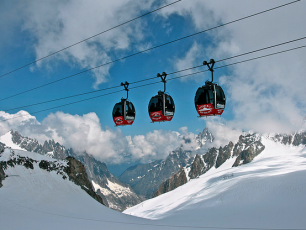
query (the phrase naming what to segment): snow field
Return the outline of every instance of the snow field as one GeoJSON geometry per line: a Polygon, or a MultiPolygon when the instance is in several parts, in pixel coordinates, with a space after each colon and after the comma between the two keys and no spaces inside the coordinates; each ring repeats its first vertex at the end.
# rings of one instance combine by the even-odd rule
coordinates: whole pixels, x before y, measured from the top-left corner
{"type": "Polygon", "coordinates": [[[230,159],[217,169],[213,168],[203,175],[172,191],[128,209],[124,213],[149,219],[162,220],[167,223],[175,221],[179,224],[193,223],[198,226],[205,226],[225,228],[272,228],[289,229],[293,228],[304,229],[306,225],[306,221],[304,217],[304,211],[306,207],[306,151],[305,146],[286,146],[264,138],[263,143],[266,147],[264,151],[254,159],[252,163],[237,167],[231,167],[234,162],[234,158],[230,159]]]}

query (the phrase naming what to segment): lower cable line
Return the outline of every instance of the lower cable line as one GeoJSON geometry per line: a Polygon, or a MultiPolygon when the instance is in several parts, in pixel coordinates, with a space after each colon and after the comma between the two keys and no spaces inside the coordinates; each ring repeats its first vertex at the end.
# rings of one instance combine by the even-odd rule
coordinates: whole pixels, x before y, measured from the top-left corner
{"type": "MultiPolygon", "coordinates": [[[[281,51],[275,52],[270,54],[264,55],[258,57],[252,58],[245,60],[217,67],[215,69],[225,68],[226,67],[235,65],[251,61],[276,55],[296,50],[306,47],[306,45],[302,45],[304,46],[300,46],[293,48],[281,51]]],[[[118,90],[113,92],[96,96],[88,98],[73,102],[69,103],[42,110],[34,112],[30,114],[35,114],[39,113],[58,108],[78,103],[86,101],[105,96],[117,93],[122,92],[122,90],[118,90]]],[[[204,71],[200,71],[176,77],[174,77],[167,80],[173,80],[193,75],[209,71],[207,70],[202,70],[204,71]]],[[[129,89],[134,89],[151,85],[156,84],[161,82],[159,81],[155,82],[149,83],[142,85],[132,87],[129,89]]],[[[26,115],[19,115],[21,116],[16,116],[11,118],[0,120],[1,121],[5,121],[25,116],[26,115]]]]}
{"type": "MultiPolygon", "coordinates": [[[[4,111],[10,111],[23,108],[39,105],[43,104],[62,100],[71,98],[85,95],[99,92],[111,89],[113,89],[121,87],[121,86],[117,85],[119,86],[115,86],[101,89],[87,92],[68,96],[60,98],[50,100],[31,104],[17,107],[8,109],[4,109],[4,111]]],[[[287,44],[299,41],[306,39],[306,37],[300,37],[302,38],[295,39],[277,44],[269,46],[255,50],[244,53],[226,58],[215,61],[217,62],[215,63],[224,61],[254,53],[265,50],[273,48],[287,44]]],[[[203,67],[203,65],[199,65],[197,66],[191,67],[173,72],[168,73],[167,75],[171,75],[190,70],[203,67]]],[[[150,80],[156,79],[156,77],[150,77],[152,78],[148,78],[128,83],[130,84],[134,84],[150,80]]],[[[219,68],[221,67],[216,67],[219,68]]]]}

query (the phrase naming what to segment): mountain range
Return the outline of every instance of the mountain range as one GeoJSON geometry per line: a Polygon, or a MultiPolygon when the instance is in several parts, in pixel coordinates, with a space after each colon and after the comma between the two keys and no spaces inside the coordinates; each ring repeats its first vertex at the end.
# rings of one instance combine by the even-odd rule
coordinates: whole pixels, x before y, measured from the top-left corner
{"type": "Polygon", "coordinates": [[[186,183],[169,192],[143,202],[126,210],[122,213],[109,209],[89,195],[96,194],[94,190],[90,190],[91,181],[87,179],[86,171],[81,162],[71,157],[64,160],[57,160],[40,154],[19,149],[17,145],[13,146],[15,149],[0,144],[0,186],[0,223],[1,229],[43,229],[47,230],[60,229],[119,229],[132,230],[145,229],[149,230],[158,229],[162,230],[175,229],[282,229],[304,229],[306,225],[304,214],[306,206],[306,185],[305,181],[306,173],[306,133],[299,133],[288,135],[263,135],[247,133],[241,136],[235,144],[226,146],[231,150],[231,156],[216,168],[216,162],[222,151],[227,152],[225,147],[208,150],[209,155],[215,159],[213,166],[204,160],[204,156],[200,154],[194,156],[191,164],[179,169],[185,172],[199,159],[205,163],[205,173],[198,176],[194,175],[194,179],[188,178],[186,183]],[[250,153],[261,151],[249,162],[242,155],[243,151],[250,153]],[[240,153],[234,157],[235,150],[240,153]],[[241,155],[240,161],[236,160],[241,155]],[[238,166],[233,166],[238,161],[238,166]],[[209,165],[210,169],[206,170],[209,165]]]}
{"type": "Polygon", "coordinates": [[[271,135],[267,137],[261,135],[257,133],[240,135],[238,142],[234,144],[231,140],[228,144],[223,147],[215,148],[217,147],[210,148],[205,154],[201,155],[196,154],[192,160],[191,164],[181,167],[179,171],[163,182],[153,196],[155,197],[175,189],[191,180],[199,177],[207,172],[211,169],[217,169],[223,164],[229,160],[233,161],[231,167],[237,167],[252,162],[254,158],[260,154],[265,150],[265,146],[262,141],[263,138],[268,138],[276,142],[286,145],[298,146],[301,145],[306,145],[306,132],[302,132],[296,133],[290,135],[286,134],[281,134],[271,135]]]}
{"type": "MultiPolygon", "coordinates": [[[[161,221],[165,224],[175,222],[177,226],[188,224],[193,226],[189,228],[210,229],[305,229],[306,221],[303,214],[306,207],[306,132],[302,132],[289,135],[272,135],[246,134],[241,136],[236,144],[227,146],[231,156],[217,167],[216,163],[220,152],[220,148],[209,151],[208,155],[212,155],[214,160],[212,165],[207,162],[204,155],[195,157],[195,165],[201,166],[199,170],[200,174],[193,179],[185,178],[187,182],[173,190],[141,203],[123,212],[127,214],[157,221],[161,221]],[[250,154],[255,157],[248,163],[250,154]]],[[[191,172],[190,167],[182,168],[183,172],[191,172]]]]}
{"type": "MultiPolygon", "coordinates": [[[[133,166],[129,168],[120,175],[119,178],[122,182],[129,184],[137,194],[143,196],[147,199],[151,198],[162,183],[180,170],[180,168],[191,164],[193,160],[193,156],[195,152],[185,150],[181,147],[171,151],[165,160],[159,160],[146,164],[133,166]]],[[[208,143],[213,143],[214,138],[210,131],[209,131],[207,127],[197,135],[196,140],[198,144],[198,152],[208,143]]]]}
{"type": "Polygon", "coordinates": [[[79,161],[85,166],[88,177],[95,191],[103,200],[106,206],[119,211],[123,211],[127,208],[135,205],[143,200],[143,198],[137,195],[130,187],[130,186],[121,182],[109,172],[105,163],[96,160],[96,159],[85,152],[81,154],[76,154],[73,149],[66,149],[64,146],[54,142],[54,140],[45,141],[43,145],[36,140],[28,137],[24,137],[16,131],[11,130],[10,132],[0,137],[0,144],[2,141],[2,146],[6,145],[15,149],[25,150],[30,152],[34,152],[58,160],[65,160],[69,155],[79,161]]]}

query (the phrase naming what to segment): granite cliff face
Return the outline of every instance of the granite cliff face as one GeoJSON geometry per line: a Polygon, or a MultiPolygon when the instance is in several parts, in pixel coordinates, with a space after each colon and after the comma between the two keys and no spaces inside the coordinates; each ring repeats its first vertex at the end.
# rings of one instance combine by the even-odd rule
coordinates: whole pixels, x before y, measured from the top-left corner
{"type": "Polygon", "coordinates": [[[128,184],[125,184],[119,181],[118,178],[111,174],[108,169],[105,163],[98,161],[94,158],[86,153],[86,152],[81,155],[75,154],[72,149],[68,149],[68,155],[73,156],[81,162],[86,166],[86,170],[88,173],[88,177],[92,184],[96,193],[104,199],[105,205],[115,210],[122,211],[139,203],[144,200],[134,192],[128,184]]]}

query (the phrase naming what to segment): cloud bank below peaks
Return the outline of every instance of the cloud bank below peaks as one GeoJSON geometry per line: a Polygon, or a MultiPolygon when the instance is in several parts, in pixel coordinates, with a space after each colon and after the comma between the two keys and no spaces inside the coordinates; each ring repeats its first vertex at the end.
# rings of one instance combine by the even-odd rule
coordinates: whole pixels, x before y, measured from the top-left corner
{"type": "Polygon", "coordinates": [[[179,147],[182,147],[187,150],[195,150],[198,146],[196,142],[196,135],[188,132],[187,127],[181,128],[179,132],[155,130],[144,135],[126,136],[123,135],[120,128],[113,130],[108,128],[102,129],[98,116],[94,113],[89,113],[82,116],[68,114],[61,112],[52,113],[48,116],[40,123],[31,115],[24,111],[21,111],[16,114],[9,114],[4,112],[0,112],[0,118],[1,120],[23,115],[20,119],[12,119],[0,122],[0,136],[12,129],[18,131],[21,135],[36,138],[41,144],[46,140],[53,139],[68,148],[73,148],[77,153],[81,154],[85,151],[99,160],[108,163],[118,164],[116,163],[139,161],[145,163],[153,160],[165,158],[173,150],[179,147]]]}

